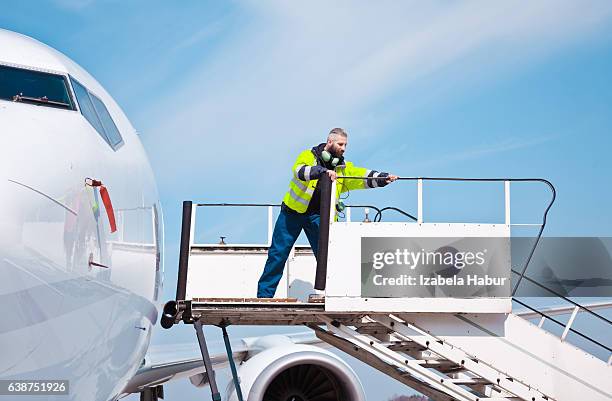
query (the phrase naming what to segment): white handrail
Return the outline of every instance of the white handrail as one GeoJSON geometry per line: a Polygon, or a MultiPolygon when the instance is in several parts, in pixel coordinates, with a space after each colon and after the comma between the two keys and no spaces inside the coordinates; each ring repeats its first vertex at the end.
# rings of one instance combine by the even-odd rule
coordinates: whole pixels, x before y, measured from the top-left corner
{"type": "MultiPolygon", "coordinates": [[[[549,308],[541,309],[540,312],[545,314],[548,316],[564,315],[569,313],[573,311],[576,306],[572,305],[570,306],[551,307],[549,308]]],[[[602,302],[596,302],[582,305],[583,307],[588,309],[592,311],[603,309],[612,308],[612,301],[604,301],[602,302]]],[[[521,317],[525,319],[540,318],[544,318],[540,313],[528,310],[515,313],[514,314],[521,317]]]]}

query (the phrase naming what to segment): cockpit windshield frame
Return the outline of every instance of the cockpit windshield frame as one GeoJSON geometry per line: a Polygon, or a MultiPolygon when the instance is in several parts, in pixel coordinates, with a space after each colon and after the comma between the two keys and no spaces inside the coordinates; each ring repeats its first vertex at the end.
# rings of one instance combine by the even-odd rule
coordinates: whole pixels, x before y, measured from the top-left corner
{"type": "Polygon", "coordinates": [[[78,80],[71,75],[68,76],[80,111],[83,116],[111,148],[116,151],[124,144],[123,137],[107,108],[103,101],[78,80]]]}
{"type": "Polygon", "coordinates": [[[49,77],[54,79],[58,79],[62,80],[65,97],[68,103],[55,99],[49,99],[47,95],[33,96],[33,93],[25,93],[17,89],[15,91],[16,93],[3,94],[0,89],[0,100],[16,102],[39,106],[43,106],[63,110],[77,111],[76,104],[71,88],[69,80],[67,75],[27,67],[3,63],[0,62],[0,70],[8,70],[13,72],[31,74],[32,77],[49,77]]]}

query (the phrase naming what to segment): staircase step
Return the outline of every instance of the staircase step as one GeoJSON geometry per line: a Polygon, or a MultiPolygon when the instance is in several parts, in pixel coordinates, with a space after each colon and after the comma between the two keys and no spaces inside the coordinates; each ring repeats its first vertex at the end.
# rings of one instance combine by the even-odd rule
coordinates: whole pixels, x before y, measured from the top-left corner
{"type": "Polygon", "coordinates": [[[392,331],[383,326],[373,322],[366,322],[368,323],[363,323],[357,326],[356,331],[361,334],[368,335],[377,339],[384,342],[390,342],[391,336],[392,331]]]}
{"type": "Polygon", "coordinates": [[[487,380],[483,378],[479,378],[475,377],[471,378],[467,377],[463,377],[465,378],[447,379],[451,382],[458,385],[485,385],[492,384],[487,380]]]}
{"type": "Polygon", "coordinates": [[[392,351],[401,352],[406,352],[423,351],[428,348],[424,347],[417,343],[412,341],[394,341],[382,344],[392,351]]]}
{"type": "Polygon", "coordinates": [[[427,359],[425,360],[415,360],[415,362],[424,367],[428,368],[432,368],[437,370],[442,373],[446,373],[466,371],[464,367],[453,362],[448,360],[442,359],[427,359]]]}

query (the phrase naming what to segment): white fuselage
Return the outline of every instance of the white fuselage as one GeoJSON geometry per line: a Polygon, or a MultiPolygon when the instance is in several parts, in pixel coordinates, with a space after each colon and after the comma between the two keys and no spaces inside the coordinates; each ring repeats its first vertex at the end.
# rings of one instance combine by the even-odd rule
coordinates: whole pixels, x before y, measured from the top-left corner
{"type": "MultiPolygon", "coordinates": [[[[30,38],[0,29],[0,65],[59,74],[77,80],[103,102],[122,137],[122,145],[112,148],[83,116],[79,103],[75,101],[75,110],[56,108],[38,104],[0,99],[0,131],[2,139],[0,150],[0,301],[4,315],[0,322],[0,379],[69,379],[70,396],[57,399],[106,401],[116,397],[139,366],[149,345],[151,330],[157,319],[157,301],[161,294],[163,235],[162,215],[152,170],[137,134],[119,107],[108,94],[89,74],[63,55],[30,38]],[[117,222],[117,231],[111,234],[107,212],[100,197],[100,189],[85,185],[85,178],[100,180],[108,190],[117,222]]],[[[68,85],[72,98],[76,99],[72,86],[68,85]]]]}

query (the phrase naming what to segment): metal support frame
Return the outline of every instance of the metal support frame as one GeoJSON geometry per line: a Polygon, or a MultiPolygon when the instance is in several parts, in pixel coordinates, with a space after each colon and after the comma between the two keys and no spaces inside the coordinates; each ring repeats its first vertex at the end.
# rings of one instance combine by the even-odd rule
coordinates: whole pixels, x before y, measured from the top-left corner
{"type": "Polygon", "coordinates": [[[233,353],[231,347],[228,334],[226,329],[226,325],[222,325],[221,328],[223,333],[223,337],[227,354],[233,381],[237,396],[239,401],[243,401],[243,397],[235,364],[233,357],[233,353]]]}
{"type": "MultiPolygon", "coordinates": [[[[527,400],[547,399],[545,395],[528,384],[509,377],[494,367],[483,363],[473,356],[417,326],[403,315],[377,314],[360,315],[358,319],[351,320],[308,310],[299,313],[311,314],[305,318],[297,315],[287,324],[295,324],[299,320],[313,329],[319,337],[333,346],[351,351],[367,363],[405,383],[417,385],[435,400],[503,400],[521,398],[527,400]],[[393,341],[384,340],[362,329],[366,324],[372,324],[383,330],[393,341]],[[397,345],[401,343],[417,345],[423,348],[414,353],[402,351],[397,345]],[[462,385],[486,395],[482,399],[462,385]],[[459,369],[455,371],[443,370],[439,367],[459,369]],[[326,323],[326,329],[318,325],[322,322],[326,323]]],[[[203,330],[203,324],[214,324],[221,328],[237,398],[244,401],[231,346],[226,327],[232,323],[224,312],[220,320],[211,323],[210,317],[193,318],[191,300],[186,300],[186,291],[187,273],[190,251],[194,247],[196,208],[205,205],[184,201],[183,206],[182,226],[176,301],[164,307],[164,314],[174,324],[174,318],[182,313],[183,323],[194,324],[213,401],[221,400],[203,330]]],[[[330,226],[335,220],[335,184],[325,174],[320,180],[321,200],[321,222],[315,289],[325,290],[330,226]]],[[[583,310],[594,313],[573,302],[574,306],[569,321],[565,324],[561,340],[565,340],[570,331],[576,333],[571,327],[579,313],[583,310]]],[[[429,178],[417,178],[418,223],[423,223],[423,181],[429,178]]],[[[510,180],[504,180],[505,224],[511,226],[510,218],[510,180]]],[[[271,242],[273,227],[273,208],[278,205],[250,205],[241,206],[268,206],[268,247],[271,242]]],[[[159,394],[154,387],[140,395],[156,398],[159,394]]],[[[544,215],[538,239],[545,224],[546,214],[552,205],[555,193],[552,187],[553,197],[544,215]]],[[[538,312],[540,329],[548,317],[543,313],[538,312]]],[[[524,275],[528,262],[522,272],[513,272],[528,281],[533,281],[524,275]]],[[[274,311],[274,318],[267,317],[278,325],[278,312],[274,311]]],[[[607,361],[608,365],[612,365],[612,354],[607,361]]],[[[591,340],[609,351],[608,347],[591,340]]],[[[537,241],[531,252],[530,259],[537,245],[537,241]]],[[[352,219],[347,212],[347,222],[352,219]]]]}
{"type": "Polygon", "coordinates": [[[140,401],[157,401],[164,398],[164,392],[162,384],[157,386],[144,388],[140,393],[140,401]]]}
{"type": "Polygon", "coordinates": [[[212,399],[214,401],[221,401],[221,397],[218,389],[215,377],[215,373],[213,368],[208,349],[205,339],[202,327],[202,323],[197,319],[194,323],[194,328],[195,328],[205,368],[206,375],[208,380],[211,391],[212,399]]]}

